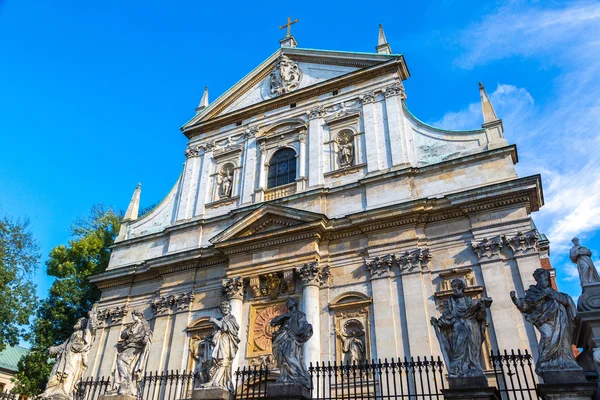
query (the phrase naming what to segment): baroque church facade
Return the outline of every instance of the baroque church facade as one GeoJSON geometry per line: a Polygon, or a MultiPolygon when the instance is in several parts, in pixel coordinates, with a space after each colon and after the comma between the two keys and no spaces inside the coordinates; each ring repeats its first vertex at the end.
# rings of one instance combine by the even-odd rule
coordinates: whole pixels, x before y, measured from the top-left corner
{"type": "Polygon", "coordinates": [[[201,368],[206,356],[203,343],[212,330],[208,319],[219,315],[219,304],[227,299],[239,324],[241,342],[234,366],[272,365],[270,319],[284,312],[287,297],[296,297],[314,330],[314,337],[304,345],[304,362],[327,361],[349,362],[371,359],[441,355],[430,319],[438,316],[440,306],[451,294],[450,280],[464,279],[468,296],[493,298],[484,349],[521,349],[536,350],[535,334],[512,303],[508,292],[515,290],[520,296],[533,281],[532,272],[547,262],[548,246],[536,230],[530,215],[544,205],[540,176],[518,177],[514,165],[518,161],[516,147],[504,140],[502,120],[498,119],[482,85],[480,91],[484,120],[480,129],[457,131],[440,130],[421,121],[408,110],[403,82],[410,76],[404,56],[393,53],[380,26],[378,45],[373,53],[300,49],[292,35],[283,38],[279,49],[224,94],[209,104],[206,90],[194,117],[181,128],[188,140],[183,171],[168,195],[153,210],[138,218],[141,187],[135,190],[105,272],[91,279],[103,291],[98,306],[100,324],[91,353],[86,376],[109,376],[115,368],[116,344],[134,309],[142,311],[154,332],[146,371],[189,370],[201,368]]]}

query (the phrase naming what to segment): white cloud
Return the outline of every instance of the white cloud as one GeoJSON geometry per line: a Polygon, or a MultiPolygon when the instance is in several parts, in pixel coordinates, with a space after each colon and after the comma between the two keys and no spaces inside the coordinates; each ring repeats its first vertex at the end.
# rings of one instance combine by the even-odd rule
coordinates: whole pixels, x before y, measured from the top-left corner
{"type": "Polygon", "coordinates": [[[566,264],[566,265],[559,269],[559,273],[563,276],[558,276],[565,281],[570,282],[578,281],[579,277],[578,271],[576,266],[574,265],[576,264],[566,264]]]}

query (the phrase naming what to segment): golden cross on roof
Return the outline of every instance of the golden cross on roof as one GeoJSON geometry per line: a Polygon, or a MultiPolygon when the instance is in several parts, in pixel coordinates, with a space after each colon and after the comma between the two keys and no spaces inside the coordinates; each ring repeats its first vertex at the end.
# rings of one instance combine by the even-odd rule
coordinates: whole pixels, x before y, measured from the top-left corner
{"type": "Polygon", "coordinates": [[[286,37],[289,36],[291,36],[291,25],[299,22],[299,20],[297,19],[293,21],[292,21],[291,17],[288,17],[287,19],[287,23],[279,27],[280,30],[286,27],[287,27],[287,33],[286,37]]]}

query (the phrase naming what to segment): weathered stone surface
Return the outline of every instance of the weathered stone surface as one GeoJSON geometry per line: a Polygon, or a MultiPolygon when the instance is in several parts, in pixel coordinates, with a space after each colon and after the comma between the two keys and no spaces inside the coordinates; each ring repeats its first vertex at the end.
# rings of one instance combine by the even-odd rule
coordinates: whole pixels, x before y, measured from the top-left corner
{"type": "Polygon", "coordinates": [[[311,398],[311,394],[309,390],[302,385],[294,384],[289,384],[269,383],[267,386],[267,390],[266,399],[276,400],[306,400],[311,398]]]}
{"type": "Polygon", "coordinates": [[[227,390],[221,388],[215,387],[208,387],[206,388],[202,388],[193,390],[192,395],[192,400],[233,400],[235,395],[227,390]]]}
{"type": "Polygon", "coordinates": [[[470,400],[474,399],[487,400],[497,400],[501,399],[499,391],[494,387],[464,387],[466,388],[446,389],[441,389],[445,400],[470,400]]]}
{"type": "Polygon", "coordinates": [[[120,395],[116,394],[118,395],[105,395],[99,396],[98,400],[136,400],[138,399],[134,396],[126,395],[120,395]]]}
{"type": "Polygon", "coordinates": [[[448,377],[448,384],[450,389],[484,389],[489,387],[487,378],[483,375],[479,376],[469,377],[448,377]]]}
{"type": "Polygon", "coordinates": [[[540,397],[545,400],[588,400],[593,399],[596,392],[597,384],[590,382],[583,382],[579,383],[550,383],[538,384],[537,388],[537,392],[540,397]]]}

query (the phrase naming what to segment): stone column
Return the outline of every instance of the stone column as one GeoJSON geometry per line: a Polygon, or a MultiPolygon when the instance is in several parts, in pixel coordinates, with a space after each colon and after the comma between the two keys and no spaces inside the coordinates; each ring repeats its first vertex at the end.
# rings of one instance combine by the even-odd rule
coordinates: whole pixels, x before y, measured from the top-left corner
{"type": "Polygon", "coordinates": [[[262,202],[264,197],[264,191],[266,188],[266,162],[267,164],[266,155],[266,147],[264,142],[262,143],[256,143],[259,147],[260,153],[258,165],[259,169],[258,186],[255,193],[255,202],[262,202]]]}
{"type": "Polygon", "coordinates": [[[205,206],[207,197],[207,193],[209,189],[210,169],[211,165],[213,161],[212,154],[213,144],[206,144],[201,147],[204,151],[202,155],[201,170],[198,188],[197,192],[196,204],[196,208],[194,211],[194,216],[204,215],[205,210],[205,206]]]}
{"type": "Polygon", "coordinates": [[[308,140],[310,159],[309,157],[308,180],[308,187],[314,187],[319,186],[324,184],[323,165],[323,142],[322,119],[325,114],[324,109],[319,106],[313,109],[308,112],[309,119],[308,140]]]}
{"type": "Polygon", "coordinates": [[[392,296],[390,282],[390,273],[394,257],[389,256],[377,257],[371,261],[367,261],[366,264],[371,276],[371,287],[373,302],[373,313],[375,332],[375,353],[373,359],[384,358],[387,356],[397,357],[397,333],[395,327],[397,325],[390,300],[392,296]]]}
{"type": "Polygon", "coordinates": [[[320,313],[319,290],[321,286],[327,283],[330,275],[329,266],[322,266],[317,262],[304,264],[303,266],[296,268],[296,272],[303,285],[301,310],[306,314],[307,322],[311,324],[313,328],[313,337],[304,344],[303,351],[303,361],[307,369],[312,361],[314,363],[320,360],[320,313]]]}
{"type": "MultiPolygon", "coordinates": [[[[222,281],[223,291],[227,298],[231,306],[231,312],[240,327],[239,335],[241,336],[242,331],[245,324],[243,324],[243,307],[244,285],[242,277],[235,277],[233,278],[225,279],[222,281]]],[[[235,373],[243,356],[244,351],[242,344],[245,342],[241,342],[238,351],[232,364],[232,371],[235,373]]]]}
{"type": "Polygon", "coordinates": [[[247,140],[246,140],[243,169],[243,180],[241,198],[241,204],[244,205],[249,204],[253,202],[254,191],[256,186],[256,181],[255,177],[257,158],[257,144],[255,136],[258,130],[256,127],[246,129],[244,134],[247,140]]]}
{"type": "Polygon", "coordinates": [[[386,153],[385,153],[385,139],[380,124],[383,121],[377,121],[375,117],[375,106],[374,104],[375,94],[372,92],[358,96],[362,104],[365,135],[367,159],[367,170],[369,174],[384,169],[386,153]],[[381,153],[381,149],[384,149],[383,155],[381,153]]]}
{"type": "Polygon", "coordinates": [[[192,146],[187,148],[185,152],[186,160],[183,173],[181,179],[179,196],[180,200],[178,206],[176,220],[183,220],[191,218],[193,212],[194,198],[197,192],[198,186],[198,175],[200,168],[201,157],[199,155],[201,149],[197,146],[192,146]]]}
{"type": "Polygon", "coordinates": [[[403,109],[401,101],[405,97],[402,83],[398,83],[383,89],[383,93],[385,97],[388,130],[390,139],[390,149],[392,160],[392,166],[409,164],[407,145],[404,123],[403,109]]]}
{"type": "Polygon", "coordinates": [[[505,271],[506,268],[501,258],[502,241],[500,237],[494,237],[490,239],[486,238],[472,242],[471,246],[478,258],[484,280],[484,284],[487,295],[493,299],[493,306],[489,309],[499,350],[517,350],[523,347],[523,338],[527,338],[527,333],[523,318],[510,299],[510,291],[515,290],[510,272],[505,271]]]}

